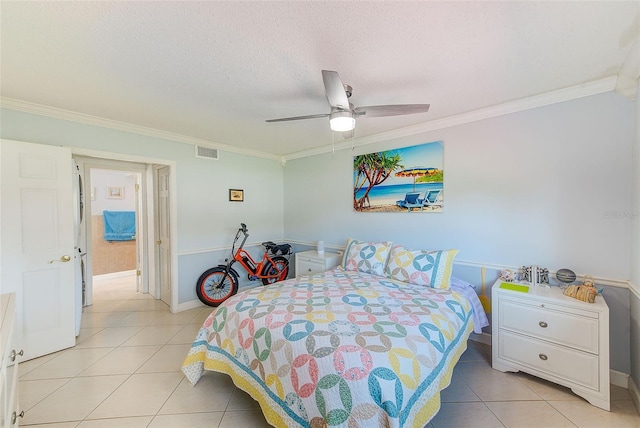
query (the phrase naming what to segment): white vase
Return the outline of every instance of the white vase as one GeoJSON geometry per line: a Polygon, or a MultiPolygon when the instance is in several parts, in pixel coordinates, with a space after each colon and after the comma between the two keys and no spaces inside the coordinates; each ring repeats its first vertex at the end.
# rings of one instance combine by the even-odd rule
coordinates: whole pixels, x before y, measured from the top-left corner
{"type": "Polygon", "coordinates": [[[319,255],[323,255],[324,253],[324,241],[318,241],[317,247],[317,251],[319,255]]]}

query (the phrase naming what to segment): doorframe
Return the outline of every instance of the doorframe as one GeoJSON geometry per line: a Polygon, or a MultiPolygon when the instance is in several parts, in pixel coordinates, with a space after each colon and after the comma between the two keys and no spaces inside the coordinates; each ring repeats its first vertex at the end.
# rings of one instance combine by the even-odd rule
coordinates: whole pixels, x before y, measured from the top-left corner
{"type": "MultiPolygon", "coordinates": [[[[157,299],[161,296],[159,286],[156,280],[157,257],[154,203],[155,199],[154,188],[154,166],[169,166],[171,188],[176,189],[176,162],[168,160],[128,154],[107,152],[74,147],[70,147],[73,157],[96,168],[107,169],[122,169],[123,165],[117,166],[118,162],[125,162],[144,165],[144,169],[141,173],[143,182],[140,189],[143,208],[145,212],[140,214],[140,220],[143,225],[144,236],[140,245],[144,246],[143,252],[144,256],[141,273],[143,290],[147,292],[157,299]]],[[[170,216],[171,282],[171,299],[170,310],[173,314],[178,311],[179,304],[178,299],[178,282],[177,237],[177,209],[176,198],[170,198],[170,216]]],[[[92,279],[91,257],[87,257],[87,278],[92,279]]],[[[85,178],[85,195],[90,194],[89,181],[85,178]]],[[[88,229],[85,234],[90,233],[90,222],[86,222],[88,229]]]]}
{"type": "MultiPolygon", "coordinates": [[[[148,278],[146,271],[148,249],[146,245],[147,225],[145,219],[147,217],[145,204],[146,194],[144,190],[146,186],[146,179],[145,174],[147,166],[145,164],[107,159],[99,159],[82,156],[75,156],[74,160],[82,165],[84,177],[85,194],[90,194],[91,189],[94,185],[92,181],[92,173],[97,170],[108,171],[119,171],[131,173],[140,177],[140,183],[136,180],[136,184],[140,184],[140,203],[136,194],[135,207],[137,220],[136,241],[136,270],[140,269],[140,278],[136,278],[136,286],[140,282],[141,290],[136,287],[136,291],[148,292],[148,278]]],[[[90,209],[92,205],[90,201],[85,204],[85,215],[89,219],[84,225],[87,260],[86,273],[86,304],[90,306],[93,302],[93,259],[95,255],[93,251],[92,232],[93,227],[91,218],[96,214],[90,209]]]]}

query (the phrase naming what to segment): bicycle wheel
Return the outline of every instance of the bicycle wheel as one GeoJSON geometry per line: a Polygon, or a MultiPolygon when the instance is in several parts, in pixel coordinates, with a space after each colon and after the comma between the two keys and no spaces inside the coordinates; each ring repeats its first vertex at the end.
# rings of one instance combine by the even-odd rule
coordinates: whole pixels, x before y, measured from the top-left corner
{"type": "Polygon", "coordinates": [[[262,271],[262,276],[273,276],[269,278],[262,278],[263,285],[268,285],[277,282],[281,281],[287,278],[288,273],[289,269],[289,261],[284,257],[280,256],[272,257],[273,263],[270,262],[266,264],[262,271]]]}
{"type": "Polygon", "coordinates": [[[237,293],[238,287],[238,280],[233,271],[227,272],[226,268],[222,266],[207,269],[198,279],[196,289],[196,293],[200,301],[206,305],[215,307],[219,305],[228,298],[237,293]]]}

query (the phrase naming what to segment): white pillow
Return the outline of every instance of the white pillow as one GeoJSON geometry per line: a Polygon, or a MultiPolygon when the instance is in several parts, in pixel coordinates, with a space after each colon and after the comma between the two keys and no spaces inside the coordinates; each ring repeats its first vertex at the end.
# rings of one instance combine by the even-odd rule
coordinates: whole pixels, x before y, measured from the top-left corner
{"type": "Polygon", "coordinates": [[[459,250],[455,249],[435,251],[407,249],[399,245],[395,245],[391,250],[388,263],[385,271],[387,276],[395,280],[417,285],[421,285],[439,289],[449,289],[450,285],[454,259],[459,250]]]}
{"type": "Polygon", "coordinates": [[[392,243],[390,242],[371,242],[359,241],[349,237],[343,259],[342,266],[345,271],[357,271],[383,276],[387,262],[392,243]]]}

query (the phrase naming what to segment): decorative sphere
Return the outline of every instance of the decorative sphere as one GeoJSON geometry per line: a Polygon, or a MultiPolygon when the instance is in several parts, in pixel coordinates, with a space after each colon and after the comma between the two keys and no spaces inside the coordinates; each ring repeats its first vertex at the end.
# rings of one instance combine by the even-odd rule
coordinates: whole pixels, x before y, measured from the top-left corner
{"type": "Polygon", "coordinates": [[[556,272],[556,279],[561,282],[567,284],[574,282],[576,279],[576,275],[572,270],[568,269],[564,268],[566,269],[561,269],[556,272]]]}

